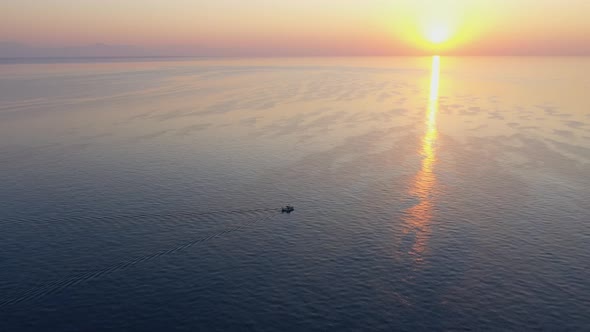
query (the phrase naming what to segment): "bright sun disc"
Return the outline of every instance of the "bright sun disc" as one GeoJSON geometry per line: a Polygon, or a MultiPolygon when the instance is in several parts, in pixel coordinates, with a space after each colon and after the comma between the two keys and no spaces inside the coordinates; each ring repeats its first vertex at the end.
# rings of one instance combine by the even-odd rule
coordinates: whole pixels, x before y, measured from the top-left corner
{"type": "Polygon", "coordinates": [[[448,28],[438,26],[436,27],[431,27],[427,32],[427,39],[431,42],[435,44],[439,44],[444,42],[448,40],[450,37],[450,32],[448,28]]]}

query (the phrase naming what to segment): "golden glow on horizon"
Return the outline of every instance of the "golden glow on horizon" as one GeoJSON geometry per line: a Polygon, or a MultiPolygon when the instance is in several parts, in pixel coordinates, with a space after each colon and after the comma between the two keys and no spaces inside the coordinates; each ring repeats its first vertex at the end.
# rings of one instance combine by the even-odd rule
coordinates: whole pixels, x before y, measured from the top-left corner
{"type": "Polygon", "coordinates": [[[465,19],[457,15],[455,11],[435,5],[427,10],[423,8],[414,12],[408,12],[406,17],[392,24],[393,38],[405,44],[409,48],[413,48],[418,53],[436,54],[452,52],[460,49],[468,45],[473,37],[481,33],[481,28],[476,24],[466,23],[465,19]]]}
{"type": "Polygon", "coordinates": [[[414,206],[408,209],[404,218],[405,226],[404,233],[414,233],[414,241],[410,250],[409,254],[413,255],[418,263],[422,261],[422,257],[427,248],[427,241],[430,234],[430,225],[432,218],[433,205],[432,198],[432,193],[436,184],[436,176],[433,171],[437,160],[435,147],[438,134],[436,123],[436,117],[438,110],[438,98],[440,79],[440,56],[433,56],[432,61],[430,87],[430,93],[425,122],[426,126],[426,131],[422,139],[420,153],[423,158],[420,170],[413,179],[408,193],[420,201],[414,206]]]}

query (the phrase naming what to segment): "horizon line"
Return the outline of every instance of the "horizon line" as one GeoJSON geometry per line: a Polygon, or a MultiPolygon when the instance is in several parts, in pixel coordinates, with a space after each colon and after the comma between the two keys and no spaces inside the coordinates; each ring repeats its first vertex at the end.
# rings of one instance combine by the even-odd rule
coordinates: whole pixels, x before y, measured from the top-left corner
{"type": "Polygon", "coordinates": [[[364,54],[366,55],[353,54],[349,55],[345,54],[332,55],[328,54],[292,55],[200,55],[125,55],[105,56],[101,55],[69,56],[0,56],[0,60],[24,60],[29,59],[33,60],[50,59],[118,59],[133,58],[138,59],[142,58],[146,59],[153,58],[339,58],[384,57],[430,57],[434,56],[447,57],[590,57],[590,54],[544,54],[526,53],[520,54],[518,53],[512,54],[439,54],[435,53],[431,54],[418,53],[416,54],[364,54]]]}

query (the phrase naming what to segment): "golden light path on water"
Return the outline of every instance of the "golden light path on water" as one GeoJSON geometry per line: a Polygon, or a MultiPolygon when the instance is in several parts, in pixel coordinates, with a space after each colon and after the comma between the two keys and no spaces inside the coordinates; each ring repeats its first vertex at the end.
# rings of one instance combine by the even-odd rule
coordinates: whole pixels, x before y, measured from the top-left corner
{"type": "Polygon", "coordinates": [[[427,247],[427,241],[430,234],[430,225],[432,218],[433,203],[432,200],[432,193],[436,183],[436,177],[433,171],[436,161],[436,144],[437,134],[436,118],[438,110],[438,101],[440,74],[440,56],[434,56],[432,60],[429,101],[425,121],[426,132],[422,138],[420,153],[422,157],[421,169],[412,180],[409,189],[409,194],[416,198],[420,202],[404,212],[404,234],[413,233],[414,239],[412,246],[408,253],[414,256],[416,262],[420,262],[427,247]]]}

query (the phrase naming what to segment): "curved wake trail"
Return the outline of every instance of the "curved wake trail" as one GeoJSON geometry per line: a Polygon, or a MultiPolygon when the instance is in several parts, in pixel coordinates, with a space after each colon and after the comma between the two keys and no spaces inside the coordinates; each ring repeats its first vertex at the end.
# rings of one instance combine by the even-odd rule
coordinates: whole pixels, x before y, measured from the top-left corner
{"type": "MultiPolygon", "coordinates": [[[[65,278],[48,282],[24,291],[19,294],[0,301],[0,309],[26,302],[38,300],[44,297],[61,291],[68,288],[122,270],[129,268],[141,263],[155,259],[162,256],[173,254],[191,247],[195,245],[215,239],[227,234],[240,230],[250,225],[268,220],[277,215],[271,214],[259,218],[246,221],[238,225],[213,234],[180,244],[173,247],[148,254],[143,256],[139,256],[129,260],[108,266],[102,269],[78,273],[65,278]]],[[[270,211],[277,211],[275,209],[270,211]]]]}
{"type": "Polygon", "coordinates": [[[257,214],[264,212],[277,211],[279,209],[265,208],[251,209],[223,210],[205,212],[187,211],[181,211],[165,214],[145,214],[109,216],[50,216],[39,218],[23,218],[15,217],[5,218],[0,221],[0,226],[16,224],[28,224],[32,222],[36,225],[49,224],[54,224],[68,222],[81,222],[108,223],[114,221],[126,221],[137,222],[141,220],[150,219],[188,218],[204,217],[209,216],[232,215],[257,214]]]}

